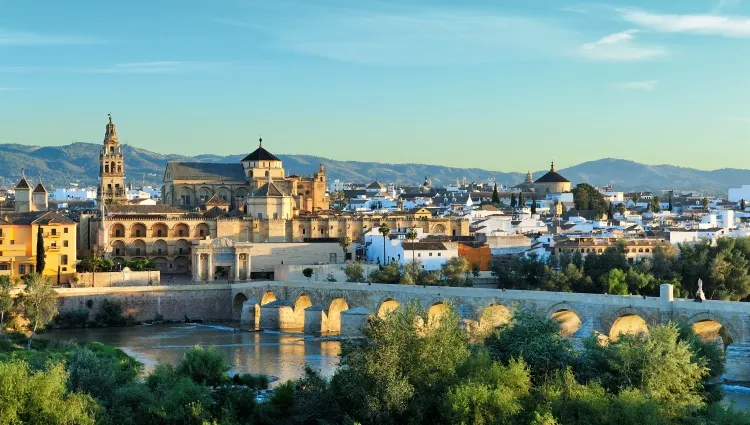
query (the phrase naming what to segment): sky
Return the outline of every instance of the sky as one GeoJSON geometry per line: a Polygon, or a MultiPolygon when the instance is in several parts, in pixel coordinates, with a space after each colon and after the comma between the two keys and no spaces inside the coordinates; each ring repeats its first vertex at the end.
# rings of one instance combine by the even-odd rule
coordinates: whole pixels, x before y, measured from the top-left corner
{"type": "Polygon", "coordinates": [[[750,149],[750,0],[624,0],[613,3],[581,3],[563,0],[315,0],[228,0],[30,1],[0,0],[0,143],[62,145],[77,141],[102,142],[108,112],[113,115],[121,142],[162,153],[201,154],[239,154],[254,151],[259,135],[272,153],[320,155],[331,159],[430,164],[519,172],[542,169],[552,160],[561,168],[607,156],[653,164],[670,164],[703,169],[746,168],[750,149]]]}

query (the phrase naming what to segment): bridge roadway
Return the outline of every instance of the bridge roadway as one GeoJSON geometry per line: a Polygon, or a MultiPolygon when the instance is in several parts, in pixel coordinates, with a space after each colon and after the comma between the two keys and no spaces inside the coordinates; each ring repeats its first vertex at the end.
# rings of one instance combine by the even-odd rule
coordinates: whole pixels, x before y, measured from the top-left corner
{"type": "Polygon", "coordinates": [[[615,340],[620,334],[646,331],[649,325],[672,321],[690,324],[702,338],[723,344],[726,349],[727,367],[726,380],[750,382],[750,303],[719,301],[696,302],[692,300],[674,298],[672,285],[662,284],[660,297],[622,296],[610,295],[448,287],[430,287],[384,284],[290,281],[261,281],[235,284],[231,285],[234,319],[258,328],[312,333],[339,332],[343,335],[358,335],[371,315],[385,315],[400,305],[415,302],[427,311],[427,324],[451,306],[457,309],[465,327],[470,331],[483,331],[503,323],[513,312],[521,309],[559,320],[564,334],[578,340],[596,333],[615,340]]]}

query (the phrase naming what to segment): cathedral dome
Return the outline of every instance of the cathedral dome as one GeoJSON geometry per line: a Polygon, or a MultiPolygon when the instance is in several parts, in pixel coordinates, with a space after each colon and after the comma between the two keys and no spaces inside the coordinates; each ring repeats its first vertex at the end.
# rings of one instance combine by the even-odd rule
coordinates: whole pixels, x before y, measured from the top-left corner
{"type": "Polygon", "coordinates": [[[545,174],[533,183],[570,183],[570,181],[555,171],[554,163],[552,163],[550,171],[545,174]]]}
{"type": "Polygon", "coordinates": [[[282,161],[274,155],[269,152],[264,148],[262,146],[262,137],[259,141],[260,143],[258,148],[254,151],[245,157],[241,162],[247,162],[252,161],[250,162],[265,161],[282,161]]]}

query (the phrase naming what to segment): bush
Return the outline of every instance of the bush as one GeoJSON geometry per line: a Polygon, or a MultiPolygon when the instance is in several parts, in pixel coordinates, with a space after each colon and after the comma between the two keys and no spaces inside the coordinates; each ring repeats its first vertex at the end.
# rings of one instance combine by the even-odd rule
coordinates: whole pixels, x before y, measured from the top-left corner
{"type": "Polygon", "coordinates": [[[262,374],[235,374],[232,379],[232,383],[236,385],[244,385],[252,389],[267,389],[269,384],[269,380],[267,376],[262,374]]]}
{"type": "Polygon", "coordinates": [[[132,316],[124,317],[122,306],[119,302],[109,300],[105,298],[102,302],[99,309],[94,318],[94,320],[98,326],[106,326],[111,327],[133,325],[135,321],[132,316]]]}
{"type": "Polygon", "coordinates": [[[59,328],[77,328],[84,327],[88,321],[89,311],[86,309],[78,309],[74,310],[60,312],[53,320],[54,325],[59,328]]]}
{"type": "Polygon", "coordinates": [[[364,267],[361,262],[351,262],[344,268],[344,272],[346,276],[346,282],[365,282],[364,267]]]}
{"type": "Polygon", "coordinates": [[[110,406],[105,417],[101,418],[97,418],[99,423],[117,425],[137,425],[151,423],[150,417],[155,407],[155,398],[146,384],[138,382],[132,382],[115,390],[111,397],[110,406]]]}
{"type": "Polygon", "coordinates": [[[87,348],[76,348],[68,355],[67,368],[69,375],[68,385],[71,390],[88,393],[95,398],[102,400],[108,399],[116,383],[117,365],[112,359],[97,355],[92,351],[87,348]]]}
{"type": "Polygon", "coordinates": [[[176,373],[180,376],[189,378],[196,383],[211,386],[218,386],[226,383],[230,380],[227,374],[230,368],[225,359],[224,355],[212,347],[204,348],[197,346],[186,352],[181,360],[176,367],[176,373]]]}

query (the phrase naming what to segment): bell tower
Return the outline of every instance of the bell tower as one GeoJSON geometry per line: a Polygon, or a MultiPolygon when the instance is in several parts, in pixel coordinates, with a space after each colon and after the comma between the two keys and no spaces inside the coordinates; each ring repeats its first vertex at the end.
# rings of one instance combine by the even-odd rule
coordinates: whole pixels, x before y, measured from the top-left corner
{"type": "Polygon", "coordinates": [[[106,128],[102,151],[100,153],[100,182],[98,190],[98,201],[106,203],[123,203],[127,201],[126,190],[124,182],[124,159],[119,142],[117,137],[115,124],[113,123],[111,115],[108,115],[109,121],[106,128]]]}

